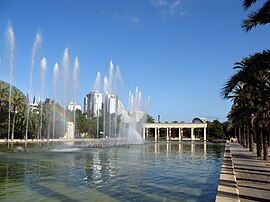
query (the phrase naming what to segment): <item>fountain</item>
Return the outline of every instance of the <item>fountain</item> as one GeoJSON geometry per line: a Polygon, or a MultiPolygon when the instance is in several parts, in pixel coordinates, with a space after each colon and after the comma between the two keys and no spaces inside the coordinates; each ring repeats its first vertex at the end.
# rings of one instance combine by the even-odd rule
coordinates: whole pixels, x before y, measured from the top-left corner
{"type": "MultiPolygon", "coordinates": [[[[123,112],[118,111],[119,107],[118,105],[122,104],[119,99],[116,93],[117,85],[118,80],[120,84],[123,85],[122,79],[119,66],[117,66],[115,74],[112,61],[110,61],[109,68],[109,76],[104,76],[103,91],[103,137],[110,138],[110,140],[115,139],[120,139],[117,144],[126,144],[143,143],[141,135],[142,129],[142,125],[145,120],[145,116],[146,112],[141,105],[142,101],[142,95],[140,91],[136,87],[135,100],[132,97],[132,102],[130,96],[129,101],[129,119],[127,114],[123,119],[123,117],[119,120],[123,112]]],[[[94,85],[93,92],[98,94],[100,90],[100,74],[98,71],[94,85]]],[[[99,138],[99,128],[98,130],[99,122],[99,115],[97,111],[97,138],[99,138]]],[[[147,102],[149,103],[149,97],[147,102]]]]}
{"type": "MultiPolygon", "coordinates": [[[[118,141],[124,144],[137,143],[142,143],[142,141],[139,137],[141,132],[141,126],[143,119],[143,110],[141,106],[142,99],[141,92],[136,88],[135,96],[132,95],[129,99],[131,99],[129,105],[129,118],[121,118],[118,108],[120,101],[116,91],[120,88],[116,87],[119,83],[123,87],[123,83],[119,66],[114,69],[113,61],[109,61],[109,75],[104,77],[103,94],[103,102],[104,106],[103,113],[103,131],[101,131],[100,124],[100,111],[97,107],[96,116],[96,129],[97,139],[108,137],[111,139],[122,139],[118,141]],[[103,137],[99,135],[103,133],[103,137]]],[[[62,59],[61,72],[63,76],[59,79],[63,79],[58,82],[59,76],[59,67],[57,62],[53,67],[52,90],[52,109],[49,109],[48,114],[48,119],[45,127],[43,117],[44,110],[43,108],[45,103],[44,100],[45,76],[47,67],[47,59],[43,58],[40,63],[40,80],[39,101],[40,109],[35,112],[38,114],[36,120],[39,124],[36,128],[32,128],[30,134],[35,137],[34,131],[36,131],[37,139],[43,138],[47,135],[47,139],[49,142],[51,136],[54,141],[57,126],[56,121],[56,111],[59,111],[59,106],[57,103],[57,97],[56,97],[58,89],[63,89],[63,92],[60,97],[63,108],[63,130],[62,134],[66,137],[66,131],[70,131],[67,126],[72,125],[73,128],[76,124],[76,111],[73,109],[73,119],[72,123],[69,116],[68,118],[65,110],[68,100],[72,100],[75,108],[78,83],[78,77],[79,61],[76,56],[73,66],[72,81],[72,88],[68,87],[69,73],[69,53],[68,48],[65,48],[62,59]],[[67,89],[72,89],[72,93],[68,92],[67,89]]],[[[33,75],[37,51],[41,45],[42,39],[40,32],[36,32],[35,39],[32,50],[28,91],[28,97],[26,111],[26,117],[25,140],[28,141],[30,123],[29,123],[33,108],[32,104],[35,104],[35,95],[32,103],[30,103],[32,96],[33,75]]],[[[7,37],[10,47],[10,52],[9,63],[10,69],[9,110],[8,141],[10,137],[11,100],[11,89],[14,54],[14,35],[12,25],[9,23],[7,31],[7,37]]],[[[98,71],[93,89],[94,92],[100,94],[100,85],[101,77],[98,71]]],[[[73,138],[75,135],[75,128],[73,131],[73,138]]],[[[50,103],[50,98],[48,102],[50,103]]]]}

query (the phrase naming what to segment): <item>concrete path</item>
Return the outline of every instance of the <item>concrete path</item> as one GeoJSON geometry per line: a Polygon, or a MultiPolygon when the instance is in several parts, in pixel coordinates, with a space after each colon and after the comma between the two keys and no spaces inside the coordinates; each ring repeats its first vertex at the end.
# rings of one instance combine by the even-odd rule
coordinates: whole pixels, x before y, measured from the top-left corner
{"type": "Polygon", "coordinates": [[[270,201],[270,161],[264,161],[256,156],[256,152],[249,152],[248,148],[244,148],[238,143],[230,143],[233,164],[237,182],[237,186],[239,190],[240,201],[270,201]]]}
{"type": "Polygon", "coordinates": [[[255,152],[249,152],[248,148],[244,148],[238,143],[231,143],[227,142],[224,154],[223,164],[222,166],[216,201],[242,201],[246,202],[255,201],[270,201],[270,161],[264,161],[260,158],[257,157],[255,152]],[[235,180],[236,185],[233,183],[233,179],[237,179],[235,180]]]}

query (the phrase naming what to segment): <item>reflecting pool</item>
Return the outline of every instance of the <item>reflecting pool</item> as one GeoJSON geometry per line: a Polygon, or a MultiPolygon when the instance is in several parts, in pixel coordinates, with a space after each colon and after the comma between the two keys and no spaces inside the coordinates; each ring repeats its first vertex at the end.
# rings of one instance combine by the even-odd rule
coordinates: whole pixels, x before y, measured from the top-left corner
{"type": "Polygon", "coordinates": [[[130,145],[101,148],[75,148],[63,150],[57,149],[29,152],[0,153],[0,200],[7,201],[215,201],[223,155],[224,147],[224,143],[182,142],[181,143],[175,142],[169,143],[162,142],[158,143],[148,143],[140,145],[130,145]]]}

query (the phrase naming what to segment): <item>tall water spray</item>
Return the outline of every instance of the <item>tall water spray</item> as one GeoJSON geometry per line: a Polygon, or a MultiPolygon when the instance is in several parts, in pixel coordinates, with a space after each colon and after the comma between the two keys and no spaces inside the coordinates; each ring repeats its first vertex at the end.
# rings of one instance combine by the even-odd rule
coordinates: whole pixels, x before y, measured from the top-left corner
{"type": "Polygon", "coordinates": [[[98,72],[94,83],[93,91],[95,92],[99,92],[100,90],[100,72],[98,72]]]}
{"type": "Polygon", "coordinates": [[[10,51],[9,60],[9,67],[10,71],[9,80],[9,103],[8,126],[8,147],[9,147],[10,129],[11,110],[11,101],[12,83],[13,69],[14,57],[14,53],[15,39],[14,35],[13,28],[10,22],[9,22],[7,30],[7,36],[9,44],[10,51]]]}
{"type": "Polygon", "coordinates": [[[40,126],[39,134],[39,138],[41,138],[42,129],[43,125],[42,126],[43,122],[43,102],[44,92],[45,76],[46,71],[47,67],[47,62],[46,58],[43,58],[41,61],[41,88],[41,95],[40,106],[41,104],[40,109],[40,123],[39,128],[40,126]]]}
{"type": "Polygon", "coordinates": [[[67,47],[64,52],[64,53],[62,61],[63,76],[64,80],[63,83],[64,87],[63,85],[64,94],[63,96],[64,96],[63,100],[64,114],[64,129],[63,127],[64,132],[63,132],[65,135],[66,127],[66,114],[67,98],[67,88],[68,72],[68,64],[69,60],[68,49],[67,47]]]}
{"type": "Polygon", "coordinates": [[[26,126],[26,131],[25,138],[27,141],[28,135],[29,120],[30,110],[30,100],[32,97],[32,79],[33,75],[34,65],[36,54],[37,51],[40,46],[42,39],[41,34],[38,32],[36,35],[32,50],[31,65],[29,81],[29,87],[28,92],[29,100],[27,100],[27,109],[26,126]]]}
{"type": "Polygon", "coordinates": [[[75,60],[73,68],[73,116],[74,132],[74,136],[75,138],[76,130],[76,111],[75,107],[76,101],[77,92],[78,84],[78,77],[79,65],[79,61],[77,56],[75,59],[75,60]]]}
{"type": "Polygon", "coordinates": [[[103,95],[104,99],[103,97],[104,101],[103,99],[104,106],[103,113],[103,133],[105,136],[107,132],[106,127],[106,114],[108,103],[105,103],[109,100],[106,100],[106,97],[108,93],[108,81],[106,75],[104,78],[103,91],[104,97],[103,95]]]}
{"type": "Polygon", "coordinates": [[[124,84],[123,85],[123,80],[121,74],[120,67],[117,65],[116,67],[114,83],[115,92],[116,94],[120,93],[118,92],[120,88],[123,88],[124,84]]]}
{"type": "Polygon", "coordinates": [[[110,61],[109,70],[109,71],[108,85],[109,89],[108,88],[109,93],[113,93],[113,74],[114,70],[113,69],[113,65],[112,61],[110,61]]]}
{"type": "MultiPolygon", "coordinates": [[[[110,102],[110,100],[109,100],[111,96],[113,93],[113,82],[114,84],[113,78],[114,72],[113,65],[112,61],[110,61],[109,70],[109,78],[108,82],[109,86],[109,96],[107,100],[110,102]]],[[[111,109],[108,105],[107,107],[109,110],[109,114],[108,112],[109,118],[109,134],[112,134],[112,122],[111,109]]],[[[110,105],[110,103],[106,103],[109,105],[110,105]]],[[[115,133],[114,134],[115,136],[115,133]]]]}
{"type": "Polygon", "coordinates": [[[97,118],[97,140],[99,137],[99,115],[100,117],[99,112],[99,101],[100,85],[100,72],[98,72],[96,77],[93,89],[93,91],[97,93],[98,98],[96,102],[97,118]]]}
{"type": "Polygon", "coordinates": [[[54,102],[52,103],[54,103],[53,110],[53,125],[52,134],[53,132],[52,137],[54,140],[55,136],[55,129],[56,113],[56,99],[57,85],[59,70],[59,68],[58,63],[55,63],[53,70],[53,98],[54,102]]]}

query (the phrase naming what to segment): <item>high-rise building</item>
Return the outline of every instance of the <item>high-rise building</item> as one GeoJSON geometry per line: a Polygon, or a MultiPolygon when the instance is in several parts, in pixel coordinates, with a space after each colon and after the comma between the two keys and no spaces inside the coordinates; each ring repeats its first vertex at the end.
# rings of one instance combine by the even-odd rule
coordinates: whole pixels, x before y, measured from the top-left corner
{"type": "Polygon", "coordinates": [[[118,110],[118,96],[114,94],[108,93],[105,95],[105,99],[104,103],[105,101],[104,105],[106,114],[116,114],[118,110]]]}
{"type": "Polygon", "coordinates": [[[67,107],[68,109],[68,110],[73,111],[76,110],[74,111],[78,110],[76,109],[81,110],[81,105],[79,104],[73,103],[75,102],[70,102],[67,107]]]}
{"type": "Polygon", "coordinates": [[[84,113],[89,112],[93,114],[93,116],[97,116],[99,112],[102,108],[102,94],[98,92],[91,92],[87,94],[84,98],[84,113]]]}

